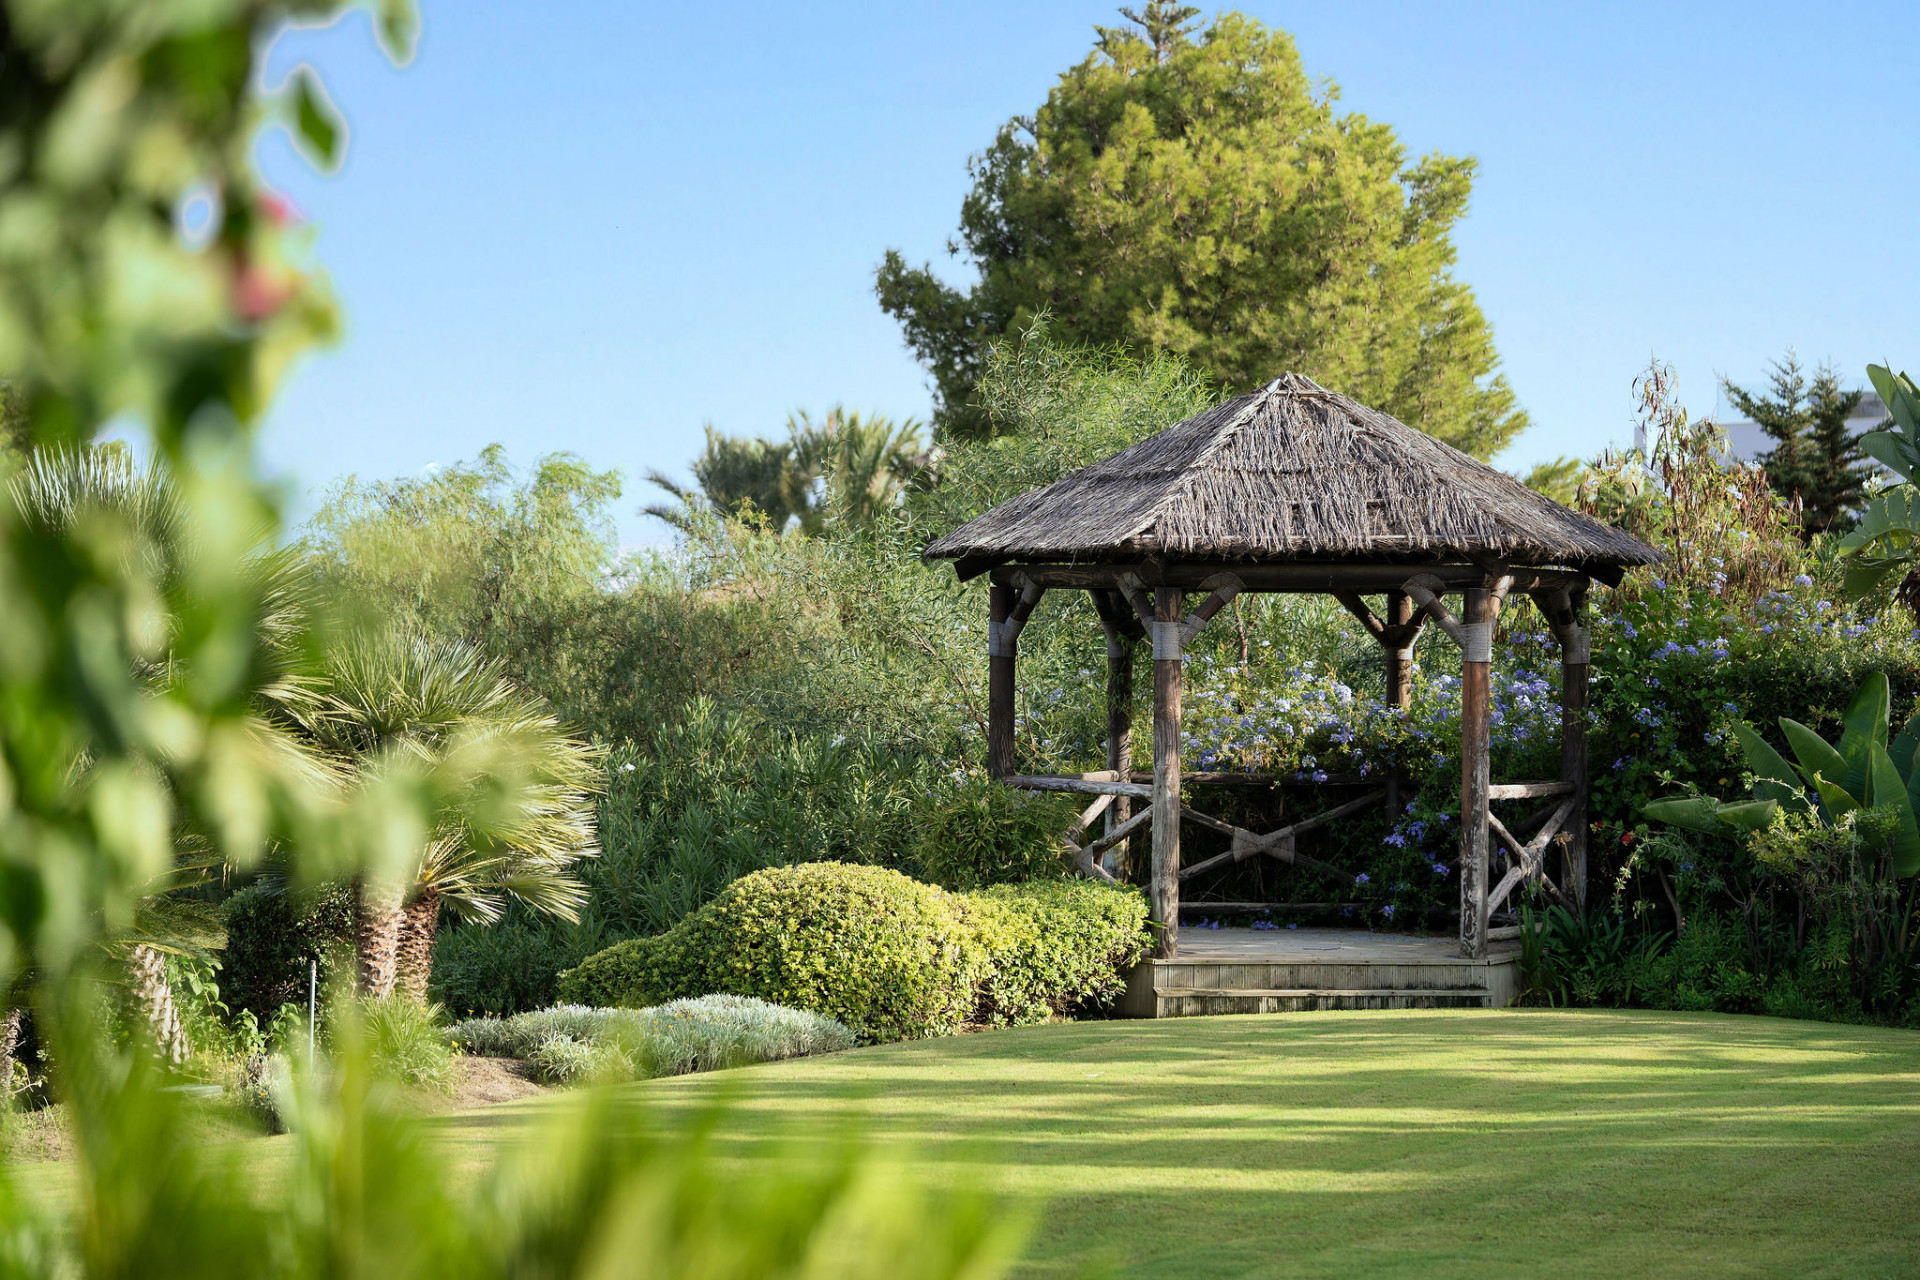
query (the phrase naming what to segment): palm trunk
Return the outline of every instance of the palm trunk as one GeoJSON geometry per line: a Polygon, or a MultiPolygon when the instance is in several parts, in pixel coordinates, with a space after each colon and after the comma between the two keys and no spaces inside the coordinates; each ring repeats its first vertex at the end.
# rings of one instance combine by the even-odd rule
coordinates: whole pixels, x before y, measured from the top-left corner
{"type": "Polygon", "coordinates": [[[401,894],[398,889],[356,882],[353,901],[357,968],[357,992],[364,997],[382,998],[392,993],[396,977],[400,931],[403,916],[401,894]]]}
{"type": "Polygon", "coordinates": [[[417,1001],[425,1002],[430,977],[441,895],[436,888],[428,886],[420,889],[418,896],[403,909],[399,930],[396,988],[417,1001]]]}
{"type": "Polygon", "coordinates": [[[166,974],[164,956],[145,944],[135,944],[129,952],[128,969],[129,984],[133,999],[155,1048],[167,1063],[177,1066],[183,1064],[190,1053],[190,1045],[184,1031],[166,974]]]}

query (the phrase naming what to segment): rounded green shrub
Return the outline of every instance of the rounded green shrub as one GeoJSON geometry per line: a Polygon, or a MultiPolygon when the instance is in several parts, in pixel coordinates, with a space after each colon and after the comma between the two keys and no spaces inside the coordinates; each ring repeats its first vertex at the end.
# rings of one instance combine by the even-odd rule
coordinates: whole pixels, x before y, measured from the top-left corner
{"type": "Polygon", "coordinates": [[[962,897],[962,911],[991,959],[989,971],[979,990],[975,1021],[996,1025],[1039,1023],[1078,1008],[1105,1006],[1125,991],[1124,971],[1139,961],[1148,947],[1146,899],[1137,891],[1081,880],[1056,880],[994,887],[962,897]]]}
{"type": "Polygon", "coordinates": [[[748,996],[836,1018],[868,1041],[890,1041],[951,1033],[974,1011],[977,990],[988,974],[990,960],[955,896],[884,868],[837,863],[811,863],[760,871],[736,880],[711,902],[664,935],[626,942],[590,957],[560,980],[560,999],[585,1004],[642,1007],[713,993],[748,996]]]}

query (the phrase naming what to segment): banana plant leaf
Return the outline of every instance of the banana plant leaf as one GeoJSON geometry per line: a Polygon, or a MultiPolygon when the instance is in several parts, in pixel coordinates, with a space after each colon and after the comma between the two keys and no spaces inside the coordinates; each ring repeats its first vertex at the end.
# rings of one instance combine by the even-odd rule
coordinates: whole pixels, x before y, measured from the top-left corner
{"type": "Polygon", "coordinates": [[[1853,795],[1866,795],[1873,747],[1885,748],[1890,710],[1890,686],[1885,672],[1874,672],[1869,675],[1855,695],[1843,717],[1844,730],[1837,749],[1848,765],[1843,786],[1853,795]]]}
{"type": "Polygon", "coordinates": [[[1781,806],[1772,800],[1723,803],[1711,797],[1694,796],[1648,802],[1641,810],[1643,816],[1675,826],[1707,834],[1728,835],[1738,831],[1760,830],[1771,824],[1781,806]]]}
{"type": "Polygon", "coordinates": [[[1647,818],[1681,828],[1706,834],[1721,835],[1729,834],[1729,826],[1719,818],[1720,802],[1711,797],[1695,796],[1691,797],[1651,801],[1643,806],[1641,812],[1647,818]]]}
{"type": "Polygon", "coordinates": [[[1916,472],[1920,472],[1920,457],[1916,457],[1903,437],[1891,431],[1877,431],[1863,435],[1858,442],[1862,450],[1869,456],[1882,463],[1911,483],[1915,481],[1916,472]]]}
{"type": "MultiPolygon", "coordinates": [[[[1748,768],[1760,778],[1799,789],[1805,786],[1805,780],[1791,764],[1756,731],[1744,722],[1736,722],[1731,728],[1740,744],[1748,768]]],[[[1920,714],[1916,714],[1916,721],[1920,723],[1920,714]]]]}
{"type": "Polygon", "coordinates": [[[1900,733],[1888,747],[1889,755],[1903,778],[1912,775],[1916,752],[1920,750],[1920,712],[1916,712],[1900,733]]]}
{"type": "Polygon", "coordinates": [[[1843,590],[1848,596],[1856,599],[1872,595],[1880,591],[1886,579],[1897,571],[1902,571],[1909,567],[1906,559],[1898,557],[1872,558],[1859,557],[1847,560],[1843,574],[1843,590]]]}
{"type": "Polygon", "coordinates": [[[1779,723],[1799,764],[1801,775],[1811,783],[1820,775],[1836,780],[1846,778],[1849,770],[1846,758],[1808,726],[1786,717],[1780,717],[1779,723]]]}
{"type": "Polygon", "coordinates": [[[1721,822],[1741,830],[1752,831],[1760,830],[1770,825],[1781,808],[1780,804],[1772,800],[1761,800],[1720,804],[1716,815],[1721,822]]]}
{"type": "Polygon", "coordinates": [[[1852,812],[1862,807],[1858,799],[1842,787],[1826,780],[1823,776],[1816,774],[1814,782],[1829,821],[1835,820],[1847,813],[1852,812]]]}
{"type": "Polygon", "coordinates": [[[1909,484],[1890,489],[1869,501],[1863,511],[1858,524],[1842,538],[1839,545],[1842,554],[1854,555],[1886,539],[1910,540],[1920,534],[1920,490],[1909,484]]]}
{"type": "Polygon", "coordinates": [[[1920,397],[1910,376],[1904,373],[1895,376],[1888,366],[1868,365],[1868,372],[1870,380],[1897,424],[1912,438],[1920,435],[1920,397]]]}
{"type": "Polygon", "coordinates": [[[1908,876],[1920,869],[1920,825],[1909,797],[1909,787],[1903,783],[1891,757],[1885,749],[1875,746],[1871,755],[1869,802],[1872,806],[1891,809],[1897,813],[1900,825],[1893,844],[1893,868],[1895,876],[1908,876]]]}

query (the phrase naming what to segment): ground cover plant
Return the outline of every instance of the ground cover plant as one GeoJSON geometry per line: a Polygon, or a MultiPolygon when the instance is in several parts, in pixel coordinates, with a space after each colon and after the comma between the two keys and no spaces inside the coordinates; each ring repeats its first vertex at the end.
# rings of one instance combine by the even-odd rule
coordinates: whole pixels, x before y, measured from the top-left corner
{"type": "Polygon", "coordinates": [[[570,1004],[501,1018],[470,1018],[454,1024],[443,1034],[456,1049],[469,1054],[529,1059],[543,1082],[559,1084],[629,1080],[712,1070],[851,1048],[858,1040],[851,1029],[832,1019],[746,997],[713,994],[645,1009],[598,1008],[570,1004]]]}

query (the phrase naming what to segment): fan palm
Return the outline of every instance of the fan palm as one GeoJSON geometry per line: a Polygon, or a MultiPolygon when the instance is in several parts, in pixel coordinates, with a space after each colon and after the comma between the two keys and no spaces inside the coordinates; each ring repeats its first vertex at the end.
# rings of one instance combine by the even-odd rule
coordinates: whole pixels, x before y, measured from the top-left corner
{"type": "Polygon", "coordinates": [[[353,786],[374,783],[390,761],[413,758],[430,766],[455,751],[485,751],[516,776],[499,804],[449,804],[437,814],[427,843],[399,881],[355,885],[356,946],[361,990],[376,997],[398,989],[424,996],[431,965],[437,919],[443,905],[465,920],[492,923],[512,898],[540,913],[576,921],[587,891],[569,870],[579,859],[596,855],[592,793],[598,774],[598,750],[567,733],[541,699],[514,686],[494,664],[465,643],[404,633],[348,635],[329,652],[321,689],[280,706],[276,718],[354,776],[353,786]]]}
{"type": "MultiPolygon", "coordinates": [[[[26,455],[7,479],[9,493],[31,531],[46,535],[90,525],[102,545],[115,545],[142,579],[164,594],[178,572],[192,540],[176,492],[160,471],[139,461],[124,446],[46,447],[26,455]]],[[[189,1050],[166,976],[165,955],[209,956],[224,940],[210,903],[192,893],[223,875],[226,864],[196,832],[183,829],[176,834],[173,865],[143,888],[131,921],[101,938],[104,950],[121,966],[134,1008],[139,1011],[151,1044],[170,1062],[180,1063],[189,1050]]],[[[303,582],[296,565],[283,552],[257,555],[247,568],[268,608],[261,620],[256,681],[286,703],[300,700],[302,685],[296,673],[295,639],[303,612],[303,582]]],[[[327,763],[258,719],[243,737],[259,771],[320,792],[336,784],[327,763]]],[[[177,674],[165,657],[141,664],[140,676],[159,689],[177,674]]],[[[80,745],[72,758],[72,778],[84,786],[92,756],[80,745]]]]}

